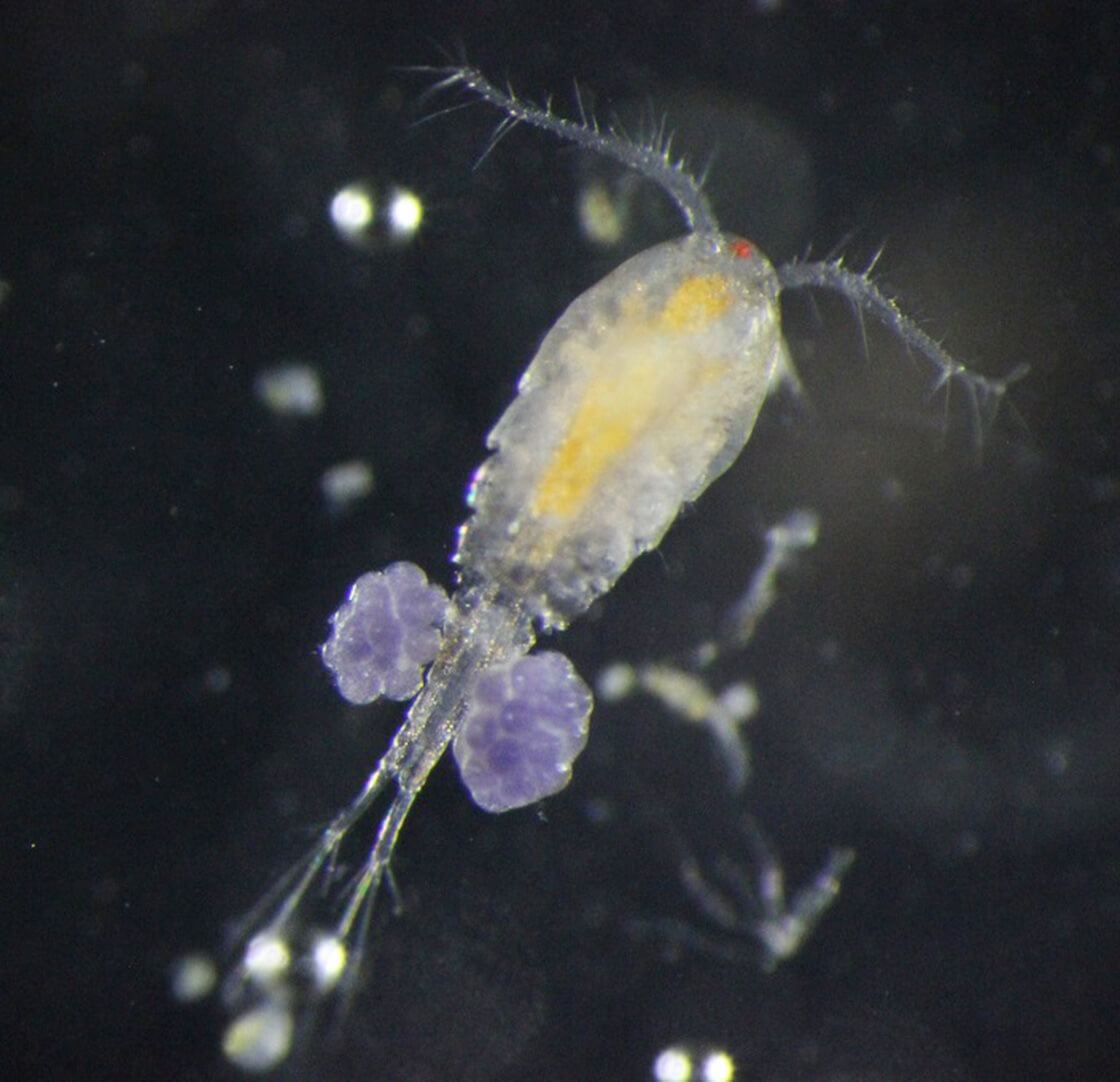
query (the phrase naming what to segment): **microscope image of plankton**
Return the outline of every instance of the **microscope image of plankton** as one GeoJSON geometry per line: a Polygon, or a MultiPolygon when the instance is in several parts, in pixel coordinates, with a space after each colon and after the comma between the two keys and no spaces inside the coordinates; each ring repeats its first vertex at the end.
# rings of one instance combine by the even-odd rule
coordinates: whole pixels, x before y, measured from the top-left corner
{"type": "MultiPolygon", "coordinates": [[[[321,656],[343,698],[355,704],[387,698],[409,704],[396,735],[362,787],[246,922],[220,993],[231,1018],[222,1039],[225,1058],[248,1071],[268,1071],[288,1058],[300,1013],[344,992],[356,979],[369,912],[383,883],[395,891],[390,867],[402,827],[429,775],[449,747],[471,800],[494,814],[530,805],[564,789],[587,739],[593,693],[563,652],[535,648],[538,637],[560,631],[609,590],[637,556],[656,548],[678,514],[734,462],[749,439],[762,404],[780,382],[797,385],[780,324],[778,297],[786,289],[829,290],[884,326],[930,367],[934,387],[960,386],[979,425],[993,417],[1009,383],[969,372],[903,314],[867,277],[832,261],[773,266],[750,240],[721,232],[702,186],[681,161],[672,159],[664,132],[642,142],[588,119],[573,122],[495,86],[473,67],[439,69],[437,91],[458,90],[502,114],[493,142],[521,123],[620,164],[664,189],[682,213],[688,232],[633,256],[573,301],[552,326],[521,378],[516,395],[487,438],[488,456],[473,474],[455,556],[457,587],[450,597],[414,564],[399,562],[357,578],[332,622],[321,656]],[[372,844],[355,871],[338,869],[339,847],[355,825],[379,814],[372,844]]],[[[778,864],[758,845],[760,911],[744,916],[693,869],[682,868],[684,886],[710,918],[760,939],[770,967],[795,952],[834,896],[852,854],[836,849],[815,882],[786,903],[778,864]]],[[[703,663],[691,673],[668,665],[608,670],[598,681],[600,699],[650,693],[681,715],[708,723],[724,755],[732,787],[745,783],[741,725],[751,711],[749,688],[713,694],[702,678],[703,663]]],[[[735,633],[707,653],[744,644],[773,599],[775,576],[788,556],[813,544],[816,519],[801,511],[772,528],[764,562],[731,617],[735,633]]]]}

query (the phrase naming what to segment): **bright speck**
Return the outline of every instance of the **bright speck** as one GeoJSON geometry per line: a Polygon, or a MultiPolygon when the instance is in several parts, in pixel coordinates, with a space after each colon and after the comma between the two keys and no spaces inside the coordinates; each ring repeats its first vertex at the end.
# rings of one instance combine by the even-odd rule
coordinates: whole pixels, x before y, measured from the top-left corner
{"type": "Polygon", "coordinates": [[[347,962],[347,951],[345,945],[336,935],[322,935],[314,943],[311,954],[312,979],[318,992],[325,992],[335,987],[345,970],[347,962]]]}
{"type": "Polygon", "coordinates": [[[660,1052],[655,1059],[653,1067],[653,1075],[655,1082],[689,1082],[693,1077],[691,1056],[686,1049],[678,1047],[670,1047],[660,1052]]]}
{"type": "Polygon", "coordinates": [[[341,234],[346,235],[363,232],[373,221],[376,207],[372,193],[364,183],[358,182],[339,190],[331,200],[330,209],[331,219],[341,234]]]}
{"type": "Polygon", "coordinates": [[[701,1069],[701,1076],[702,1082],[731,1082],[734,1076],[734,1063],[730,1055],[722,1050],[709,1052],[705,1057],[701,1069]]]}
{"type": "Polygon", "coordinates": [[[409,240],[419,228],[423,215],[423,208],[420,200],[414,193],[402,188],[395,188],[391,194],[388,210],[388,220],[391,239],[400,242],[409,240]]]}
{"type": "Polygon", "coordinates": [[[247,945],[243,964],[247,975],[253,982],[265,985],[272,983],[287,971],[291,961],[290,949],[285,941],[268,932],[264,932],[254,937],[247,945]]]}

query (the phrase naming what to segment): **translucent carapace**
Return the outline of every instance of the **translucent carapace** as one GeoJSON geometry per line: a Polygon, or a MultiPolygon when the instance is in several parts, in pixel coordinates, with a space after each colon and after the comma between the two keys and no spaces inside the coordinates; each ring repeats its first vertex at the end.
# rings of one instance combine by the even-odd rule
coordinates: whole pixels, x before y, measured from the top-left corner
{"type": "Polygon", "coordinates": [[[489,584],[499,602],[527,610],[541,628],[562,627],[608,589],[637,555],[657,546],[683,505],[693,500],[732,463],[749,437],[767,392],[789,364],[779,325],[777,277],[769,263],[744,242],[714,234],[692,233],[634,256],[572,302],[550,330],[520,381],[517,395],[487,439],[494,454],[477,471],[467,499],[473,513],[461,531],[457,559],[465,583],[489,584]]]}

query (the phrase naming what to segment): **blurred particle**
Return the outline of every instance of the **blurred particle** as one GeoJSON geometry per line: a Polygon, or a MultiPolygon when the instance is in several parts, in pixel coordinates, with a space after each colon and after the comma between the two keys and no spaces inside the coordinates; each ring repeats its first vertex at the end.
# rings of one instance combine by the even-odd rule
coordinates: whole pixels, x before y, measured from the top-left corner
{"type": "Polygon", "coordinates": [[[232,674],[228,668],[219,665],[211,668],[204,674],[203,681],[204,690],[209,694],[220,695],[228,691],[232,684],[232,674]]]}
{"type": "Polygon", "coordinates": [[[355,181],[336,191],[330,202],[330,217],[337,233],[346,242],[356,247],[368,250],[385,246],[400,247],[410,242],[418,233],[423,217],[423,206],[419,197],[411,191],[398,185],[390,185],[382,189],[367,181],[355,181]]]}
{"type": "Polygon", "coordinates": [[[333,197],[330,208],[331,218],[336,228],[347,238],[364,232],[373,223],[375,207],[373,194],[363,185],[355,184],[342,189],[333,197]]]}
{"type": "Polygon", "coordinates": [[[317,992],[324,993],[335,987],[345,972],[348,960],[348,954],[345,943],[337,936],[332,934],[321,934],[316,939],[310,955],[312,980],[317,992]]]}
{"type": "Polygon", "coordinates": [[[247,1072],[262,1073],[273,1069],[286,1059],[291,1049],[294,1025],[291,1011],[279,1004],[267,1002],[236,1017],[226,1030],[222,1042],[223,1053],[232,1064],[247,1072]]]}
{"type": "Polygon", "coordinates": [[[595,825],[603,825],[612,821],[615,816],[614,809],[610,800],[604,797],[594,797],[585,802],[584,810],[588,821],[595,825]]]}
{"type": "Polygon", "coordinates": [[[183,956],[173,962],[170,971],[171,994],[176,1001],[182,1003],[196,1002],[208,996],[216,986],[218,973],[215,964],[209,956],[198,953],[183,956]]]}
{"type": "Polygon", "coordinates": [[[347,512],[357,503],[364,499],[373,491],[375,478],[373,468],[364,460],[357,459],[335,464],[325,470],[320,480],[320,487],[331,514],[341,514],[347,512]]]}
{"type": "Polygon", "coordinates": [[[666,1049],[659,1053],[654,1062],[653,1073],[656,1082],[688,1082],[692,1077],[692,1067],[691,1056],[685,1049],[675,1047],[666,1049]]]}
{"type": "Polygon", "coordinates": [[[596,681],[596,691],[601,700],[608,702],[616,702],[629,696],[637,689],[638,685],[637,673],[633,666],[624,662],[615,662],[603,669],[596,681]]]}
{"type": "Polygon", "coordinates": [[[1069,770],[1071,758],[1071,747],[1069,741],[1059,740],[1044,750],[1044,758],[1046,770],[1052,777],[1057,778],[1066,774],[1069,770]]]}
{"type": "Polygon", "coordinates": [[[264,987],[269,987],[288,971],[291,964],[291,951],[286,941],[276,935],[265,932],[253,937],[247,946],[243,965],[247,979],[264,987]]]}
{"type": "Polygon", "coordinates": [[[321,379],[316,369],[301,362],[289,362],[261,371],[255,379],[254,388],[257,399],[272,413],[283,416],[310,417],[319,415],[324,408],[325,400],[321,379]]]}
{"type": "Polygon", "coordinates": [[[587,240],[604,248],[618,244],[623,238],[628,217],[628,203],[625,198],[612,192],[604,181],[593,179],[582,187],[577,198],[577,213],[580,229],[587,240]]]}
{"type": "Polygon", "coordinates": [[[391,197],[388,209],[388,219],[394,238],[402,240],[411,239],[420,226],[422,219],[422,206],[420,200],[411,192],[396,188],[391,197]]]}
{"type": "Polygon", "coordinates": [[[721,1050],[713,1050],[708,1052],[702,1063],[701,1070],[701,1077],[704,1082],[731,1082],[734,1075],[734,1064],[730,1055],[721,1050]]]}
{"type": "Polygon", "coordinates": [[[906,497],[906,488],[902,481],[897,478],[889,477],[883,481],[880,491],[883,501],[890,504],[900,504],[904,502],[906,497]]]}

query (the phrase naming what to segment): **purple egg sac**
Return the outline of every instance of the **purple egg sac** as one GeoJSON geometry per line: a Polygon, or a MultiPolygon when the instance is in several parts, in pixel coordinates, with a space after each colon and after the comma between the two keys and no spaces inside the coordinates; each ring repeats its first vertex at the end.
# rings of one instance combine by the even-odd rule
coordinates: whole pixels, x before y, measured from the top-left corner
{"type": "Polygon", "coordinates": [[[532,803],[563,789],[569,782],[574,761],[586,744],[593,695],[565,656],[557,652],[544,652],[490,667],[478,677],[464,723],[454,741],[453,749],[462,779],[476,804],[485,810],[499,813],[532,803]]]}
{"type": "Polygon", "coordinates": [[[340,694],[354,704],[367,704],[383,696],[401,702],[412,698],[421,688],[424,668],[436,657],[440,644],[442,623],[449,603],[443,588],[429,583],[423,571],[411,562],[397,562],[381,571],[365,573],[352,584],[346,602],[331,616],[332,632],[321,651],[324,664],[331,671],[340,694]]]}

